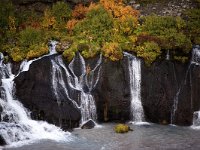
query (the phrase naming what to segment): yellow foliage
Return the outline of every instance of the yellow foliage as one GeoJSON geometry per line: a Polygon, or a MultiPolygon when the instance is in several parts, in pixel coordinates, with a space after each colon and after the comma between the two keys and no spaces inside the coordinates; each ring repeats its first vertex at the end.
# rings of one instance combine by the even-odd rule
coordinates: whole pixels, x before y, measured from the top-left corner
{"type": "Polygon", "coordinates": [[[9,16],[8,27],[9,25],[9,30],[13,32],[17,31],[16,30],[15,21],[15,17],[9,16]]]}
{"type": "Polygon", "coordinates": [[[86,14],[88,11],[88,7],[86,7],[82,4],[78,4],[78,6],[77,4],[72,12],[72,17],[77,19],[81,19],[85,18],[86,14]]]}
{"type": "Polygon", "coordinates": [[[66,27],[70,32],[73,30],[75,26],[78,22],[78,20],[74,19],[72,19],[68,21],[66,27]]]}
{"type": "Polygon", "coordinates": [[[25,57],[25,56],[24,52],[23,54],[19,47],[14,47],[11,51],[10,55],[13,60],[13,61],[18,62],[22,61],[25,57]]]}
{"type": "Polygon", "coordinates": [[[53,17],[49,9],[46,9],[44,12],[44,16],[42,24],[43,29],[44,28],[51,29],[55,28],[56,22],[56,20],[54,16],[53,17]]]}
{"type": "Polygon", "coordinates": [[[102,50],[105,57],[109,58],[113,61],[116,61],[122,59],[123,57],[122,51],[118,43],[115,42],[109,43],[106,42],[103,46],[102,50]]]}
{"type": "Polygon", "coordinates": [[[33,45],[29,48],[30,50],[27,54],[26,58],[30,60],[31,59],[33,59],[41,56],[48,53],[48,47],[44,44],[40,44],[42,45],[33,45]]]}
{"type": "Polygon", "coordinates": [[[100,4],[102,4],[105,9],[109,11],[110,11],[113,16],[113,17],[118,18],[125,16],[130,15],[134,17],[138,17],[139,15],[139,11],[135,10],[130,6],[126,6],[124,5],[122,0],[100,0],[100,4]]]}

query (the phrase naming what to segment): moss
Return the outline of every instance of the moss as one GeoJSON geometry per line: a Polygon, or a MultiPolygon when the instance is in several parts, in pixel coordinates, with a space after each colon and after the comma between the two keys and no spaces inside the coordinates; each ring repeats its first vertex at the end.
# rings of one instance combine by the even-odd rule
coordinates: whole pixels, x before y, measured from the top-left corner
{"type": "Polygon", "coordinates": [[[129,126],[124,124],[120,124],[116,125],[114,129],[116,133],[127,133],[129,130],[129,126]]]}
{"type": "Polygon", "coordinates": [[[174,60],[178,61],[182,63],[186,63],[188,61],[188,57],[186,56],[174,56],[174,60]]]}

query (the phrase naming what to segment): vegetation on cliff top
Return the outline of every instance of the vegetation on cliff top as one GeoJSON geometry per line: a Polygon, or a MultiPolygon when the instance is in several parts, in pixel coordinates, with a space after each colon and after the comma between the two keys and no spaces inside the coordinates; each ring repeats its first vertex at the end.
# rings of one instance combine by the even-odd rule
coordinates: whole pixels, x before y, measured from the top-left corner
{"type": "Polygon", "coordinates": [[[12,4],[0,2],[0,17],[2,18],[0,24],[0,34],[2,38],[0,40],[0,51],[6,53],[14,61],[18,62],[24,59],[32,59],[48,53],[47,41],[52,40],[57,40],[61,42],[60,47],[65,47],[61,50],[59,50],[67,60],[71,60],[75,55],[76,51],[79,51],[85,58],[89,58],[101,53],[106,57],[114,61],[119,60],[123,58],[123,51],[129,51],[135,53],[138,57],[142,57],[145,61],[147,65],[149,65],[169,49],[176,60],[185,61],[187,58],[193,44],[200,44],[200,9],[186,10],[184,19],[177,17],[171,17],[151,15],[149,16],[139,18],[139,12],[131,7],[125,5],[123,0],[101,0],[97,3],[92,3],[89,5],[78,4],[72,10],[65,2],[56,2],[53,6],[46,9],[43,14],[38,14],[33,11],[29,11],[21,13],[16,11],[12,4]],[[69,46],[61,46],[67,42],[69,46]]]}

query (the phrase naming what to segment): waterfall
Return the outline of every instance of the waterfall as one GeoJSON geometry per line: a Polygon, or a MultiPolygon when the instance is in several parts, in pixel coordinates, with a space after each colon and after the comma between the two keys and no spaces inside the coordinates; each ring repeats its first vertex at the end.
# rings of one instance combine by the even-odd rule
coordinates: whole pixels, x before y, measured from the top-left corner
{"type": "Polygon", "coordinates": [[[88,120],[91,119],[95,121],[96,121],[97,117],[96,113],[96,109],[95,100],[92,94],[91,93],[92,91],[96,86],[98,82],[101,68],[102,56],[101,54],[100,57],[96,64],[96,66],[92,69],[87,67],[85,61],[82,56],[78,53],[78,57],[74,57],[74,58],[69,65],[69,68],[72,74],[69,78],[71,77],[75,78],[72,80],[75,82],[71,82],[72,87],[80,91],[80,104],[81,114],[82,116],[81,123],[83,123],[88,120]],[[80,61],[81,68],[79,68],[80,70],[80,76],[76,76],[75,72],[75,62],[77,58],[78,58],[78,61],[80,61]],[[85,92],[84,87],[87,87],[88,91],[86,91],[85,92]]]}
{"type": "MultiPolygon", "coordinates": [[[[69,133],[63,131],[59,128],[46,122],[42,121],[36,121],[31,119],[30,116],[30,112],[25,108],[23,106],[15,97],[14,92],[15,92],[14,81],[15,76],[11,72],[11,65],[7,65],[3,64],[2,60],[2,56],[1,58],[0,65],[0,70],[2,75],[2,79],[0,102],[0,107],[2,110],[0,113],[1,114],[0,119],[1,120],[0,125],[0,134],[6,142],[8,145],[17,146],[15,145],[26,144],[27,144],[27,142],[35,141],[33,140],[47,139],[59,141],[65,141],[70,140],[69,135],[69,133]]],[[[31,63],[27,61],[27,62],[26,66],[24,62],[23,66],[20,71],[27,71],[28,68],[31,63]]],[[[34,60],[35,61],[39,59],[34,60]]]]}
{"type": "Polygon", "coordinates": [[[142,104],[141,99],[141,64],[140,60],[136,57],[128,53],[124,52],[124,57],[125,55],[128,59],[128,64],[129,72],[130,82],[131,100],[131,113],[132,121],[135,122],[140,122],[144,121],[144,113],[142,104]]]}
{"type": "MultiPolygon", "coordinates": [[[[64,90],[64,94],[66,94],[66,97],[73,103],[76,108],[79,108],[78,104],[73,100],[70,97],[66,86],[64,81],[63,74],[62,68],[63,70],[64,68],[66,75],[67,73],[67,77],[70,76],[68,70],[67,72],[67,68],[66,68],[62,59],[62,56],[58,56],[54,61],[53,59],[51,60],[52,66],[52,85],[54,93],[55,93],[58,105],[60,105],[61,102],[60,99],[59,95],[61,90],[60,89],[64,90]]],[[[72,85],[71,80],[68,80],[68,82],[71,86],[72,85]]]]}
{"type": "Polygon", "coordinates": [[[166,59],[166,60],[170,60],[170,57],[169,50],[167,50],[166,59]]]}
{"type": "MultiPolygon", "coordinates": [[[[179,96],[182,89],[185,84],[186,86],[187,77],[189,73],[191,66],[192,65],[200,65],[200,46],[195,46],[192,51],[192,57],[189,65],[187,69],[186,73],[184,77],[184,79],[179,88],[174,98],[174,100],[171,113],[171,124],[174,124],[175,120],[175,118],[176,112],[178,108],[179,96]]],[[[192,89],[191,76],[191,72],[190,75],[190,86],[192,89]]],[[[191,96],[191,104],[192,102],[192,94],[191,96]]],[[[196,113],[197,112],[193,113],[196,114],[196,113]]],[[[196,118],[198,118],[197,116],[196,118]]],[[[193,122],[195,122],[194,120],[193,122]]]]}
{"type": "MultiPolygon", "coordinates": [[[[192,53],[192,58],[191,63],[195,65],[200,65],[200,46],[198,45],[194,47],[192,53]]],[[[200,109],[199,111],[195,111],[193,114],[193,123],[192,128],[196,129],[200,129],[200,109]]],[[[191,102],[192,104],[192,100],[191,98],[191,102]]]]}

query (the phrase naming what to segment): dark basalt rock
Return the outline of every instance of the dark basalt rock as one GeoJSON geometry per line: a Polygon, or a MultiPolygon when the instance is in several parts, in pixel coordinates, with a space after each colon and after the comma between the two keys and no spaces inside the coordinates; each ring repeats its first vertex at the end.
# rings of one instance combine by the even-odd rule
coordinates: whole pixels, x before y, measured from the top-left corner
{"type": "MultiPolygon", "coordinates": [[[[148,67],[142,62],[141,67],[142,74],[141,81],[141,97],[146,121],[157,123],[163,123],[167,124],[171,123],[171,117],[175,98],[179,90],[178,99],[178,104],[173,123],[179,125],[192,125],[193,112],[200,110],[199,92],[200,94],[200,67],[196,65],[183,64],[168,60],[163,60],[161,61],[157,61],[148,67]]],[[[48,122],[60,125],[65,129],[76,127],[78,126],[81,117],[80,110],[76,108],[60,88],[60,96],[61,104],[58,106],[54,92],[52,89],[51,78],[52,78],[51,71],[51,59],[55,59],[58,55],[54,56],[46,57],[32,63],[28,72],[23,72],[15,79],[16,87],[16,94],[19,99],[32,113],[32,118],[35,119],[47,120],[48,122]]],[[[123,60],[115,62],[110,61],[104,58],[101,67],[100,77],[96,87],[92,89],[91,93],[94,97],[96,102],[98,121],[126,121],[130,120],[130,104],[131,102],[129,80],[128,60],[125,56],[123,60]]],[[[79,91],[72,91],[68,88],[70,96],[79,104],[79,91]]],[[[86,61],[86,66],[94,67],[98,59],[97,57],[86,61]]],[[[75,67],[75,74],[80,77],[80,68],[81,66],[78,60],[75,67]]],[[[69,86],[64,74],[63,74],[65,86],[69,86]]],[[[83,87],[86,93],[88,91],[87,87],[83,87]]]]}
{"type": "Polygon", "coordinates": [[[96,101],[97,107],[97,112],[99,121],[125,121],[130,119],[130,94],[129,81],[127,64],[127,60],[125,59],[117,62],[113,62],[109,60],[105,59],[102,65],[102,68],[100,78],[97,86],[95,90],[94,91],[94,96],[96,101]]]}
{"type": "Polygon", "coordinates": [[[7,144],[3,137],[0,135],[0,146],[3,146],[7,144]]]}
{"type": "Polygon", "coordinates": [[[90,119],[91,120],[89,120],[81,126],[81,129],[91,129],[95,127],[95,122],[94,121],[90,119]]]}
{"type": "MultiPolygon", "coordinates": [[[[16,95],[21,102],[22,102],[24,106],[30,110],[32,114],[31,115],[33,119],[40,120],[45,120],[56,125],[60,126],[64,129],[67,129],[79,126],[79,122],[81,117],[80,110],[73,104],[71,100],[68,99],[66,94],[62,88],[59,89],[59,102],[58,104],[57,99],[54,91],[52,85],[52,70],[51,59],[55,59],[56,55],[55,56],[45,57],[32,63],[30,67],[29,71],[20,73],[20,75],[19,76],[15,78],[16,90],[16,95]]],[[[77,97],[78,94],[75,91],[70,93],[72,96],[77,97]]],[[[66,78],[65,74],[64,73],[63,76],[65,80],[66,78]]],[[[67,85],[67,81],[63,81],[66,83],[67,85]]],[[[77,99],[73,98],[78,101],[78,97],[77,99]]]]}

